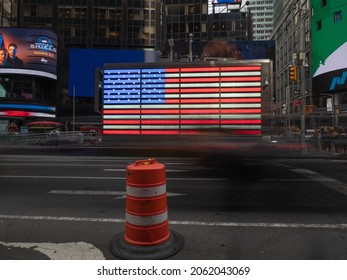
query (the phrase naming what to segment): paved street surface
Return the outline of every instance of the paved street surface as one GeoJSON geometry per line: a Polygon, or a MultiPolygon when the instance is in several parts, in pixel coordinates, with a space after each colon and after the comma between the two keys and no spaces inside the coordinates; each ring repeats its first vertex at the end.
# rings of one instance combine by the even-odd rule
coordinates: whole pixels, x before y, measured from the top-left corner
{"type": "MultiPolygon", "coordinates": [[[[343,157],[316,156],[308,157],[248,160],[245,167],[230,176],[204,166],[195,158],[156,158],[166,167],[170,228],[184,236],[185,244],[181,251],[169,259],[266,259],[335,259],[347,260],[347,159],[343,157]]],[[[40,155],[2,154],[0,165],[0,259],[118,259],[109,252],[109,243],[115,235],[124,231],[125,221],[125,170],[128,165],[144,157],[55,155],[50,156],[40,155]]]]}

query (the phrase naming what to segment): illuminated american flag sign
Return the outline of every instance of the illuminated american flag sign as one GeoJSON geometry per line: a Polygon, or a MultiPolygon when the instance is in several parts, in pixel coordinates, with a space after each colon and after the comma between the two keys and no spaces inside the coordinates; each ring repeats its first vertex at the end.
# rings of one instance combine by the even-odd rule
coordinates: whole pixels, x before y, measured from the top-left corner
{"type": "Polygon", "coordinates": [[[150,134],[159,135],[193,133],[209,128],[218,129],[227,129],[238,135],[261,135],[262,121],[262,95],[261,78],[262,64],[250,64],[229,66],[225,65],[217,66],[206,65],[196,66],[181,66],[177,67],[169,66],[164,67],[120,68],[105,69],[103,83],[103,131],[104,135],[150,134]]]}

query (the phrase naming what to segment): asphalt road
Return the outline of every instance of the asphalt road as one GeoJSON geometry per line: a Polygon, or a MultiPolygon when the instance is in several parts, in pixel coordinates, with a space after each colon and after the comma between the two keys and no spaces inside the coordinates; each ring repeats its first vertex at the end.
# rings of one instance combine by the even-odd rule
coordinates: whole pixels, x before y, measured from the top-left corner
{"type": "MultiPolygon", "coordinates": [[[[222,172],[203,166],[194,158],[161,157],[156,159],[166,165],[167,187],[170,228],[184,237],[185,245],[179,252],[168,259],[175,260],[195,259],[211,260],[262,260],[283,259],[312,260],[347,259],[347,157],[332,157],[324,156],[247,160],[244,169],[238,169],[236,165],[230,166],[222,172]]],[[[0,259],[14,259],[19,260],[42,259],[118,259],[109,250],[110,241],[116,235],[125,231],[125,172],[128,165],[144,157],[55,155],[28,155],[7,153],[0,155],[0,259]]]]}

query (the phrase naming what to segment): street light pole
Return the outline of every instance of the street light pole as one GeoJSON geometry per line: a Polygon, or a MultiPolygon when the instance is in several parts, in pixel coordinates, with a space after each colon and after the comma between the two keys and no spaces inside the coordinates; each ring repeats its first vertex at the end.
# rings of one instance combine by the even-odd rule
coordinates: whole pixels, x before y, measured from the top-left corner
{"type": "Polygon", "coordinates": [[[306,98],[306,93],[305,84],[306,80],[305,69],[305,64],[306,60],[304,51],[305,49],[305,29],[304,18],[306,14],[308,11],[301,8],[300,8],[299,12],[300,44],[300,50],[298,58],[299,58],[299,67],[300,71],[299,73],[300,91],[300,95],[302,99],[301,110],[301,142],[305,144],[306,126],[305,128],[306,122],[305,118],[306,98]]]}
{"type": "Polygon", "coordinates": [[[170,61],[173,61],[173,53],[174,39],[172,38],[170,39],[168,39],[168,43],[170,47],[170,61]]]}
{"type": "Polygon", "coordinates": [[[75,131],[75,84],[73,87],[73,114],[72,118],[73,120],[72,119],[73,125],[73,134],[75,131]]]}
{"type": "Polygon", "coordinates": [[[286,122],[288,129],[291,125],[291,116],[290,99],[290,88],[292,87],[288,86],[286,88],[286,110],[287,120],[286,122]]]}
{"type": "Polygon", "coordinates": [[[191,32],[189,35],[189,62],[192,62],[193,59],[192,50],[193,34],[191,32]]]}

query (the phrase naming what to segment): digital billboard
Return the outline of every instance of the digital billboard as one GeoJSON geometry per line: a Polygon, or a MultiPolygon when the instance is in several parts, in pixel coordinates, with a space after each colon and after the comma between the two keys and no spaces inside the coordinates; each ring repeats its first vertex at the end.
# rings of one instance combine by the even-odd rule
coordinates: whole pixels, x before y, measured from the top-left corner
{"type": "Polygon", "coordinates": [[[15,118],[34,118],[38,117],[47,118],[55,118],[56,116],[56,108],[53,106],[45,105],[30,103],[22,103],[16,102],[18,103],[7,102],[9,103],[1,103],[0,106],[0,117],[15,118]]]}
{"type": "MultiPolygon", "coordinates": [[[[194,41],[192,44],[192,50],[193,58],[196,59],[203,60],[207,57],[214,57],[233,58],[241,60],[262,59],[270,59],[275,62],[275,40],[260,40],[256,41],[246,40],[241,41],[194,41]]],[[[179,57],[183,57],[189,53],[189,43],[181,41],[175,41],[172,49],[174,54],[179,57]]],[[[166,53],[170,53],[170,47],[167,43],[166,48],[166,53]]]]}
{"type": "Polygon", "coordinates": [[[217,13],[229,13],[231,9],[232,10],[238,10],[241,8],[242,2],[241,0],[209,0],[208,5],[208,14],[217,13]],[[226,9],[225,7],[227,6],[228,8],[226,9]]]}
{"type": "Polygon", "coordinates": [[[230,4],[236,3],[240,3],[243,1],[239,0],[212,0],[212,3],[215,4],[227,4],[231,3],[230,4]]]}
{"type": "Polygon", "coordinates": [[[57,79],[57,35],[53,32],[48,30],[42,29],[12,28],[0,28],[0,74],[23,74],[46,77],[54,79],[57,79]]]}
{"type": "Polygon", "coordinates": [[[347,90],[347,62],[346,58],[347,48],[346,30],[347,26],[346,21],[342,19],[342,15],[347,13],[346,0],[335,0],[328,4],[322,5],[320,0],[314,0],[312,3],[313,14],[312,21],[312,62],[313,84],[313,90],[322,93],[327,92],[329,93],[345,91],[347,90]]]}

